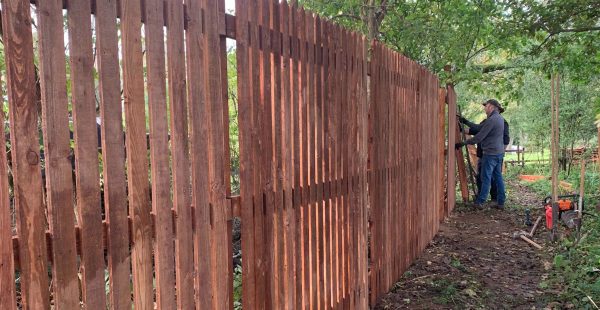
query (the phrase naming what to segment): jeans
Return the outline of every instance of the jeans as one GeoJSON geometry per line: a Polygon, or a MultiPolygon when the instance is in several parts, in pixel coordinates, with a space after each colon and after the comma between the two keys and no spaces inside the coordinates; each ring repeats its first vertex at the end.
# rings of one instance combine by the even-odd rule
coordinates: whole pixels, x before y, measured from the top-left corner
{"type": "MultiPolygon", "coordinates": [[[[477,192],[479,193],[481,190],[481,183],[482,185],[481,178],[481,165],[482,161],[480,156],[477,162],[477,173],[476,178],[477,192]]],[[[497,201],[498,193],[498,191],[495,180],[492,175],[492,177],[490,193],[490,196],[492,201],[497,201]]],[[[501,163],[501,168],[503,164],[503,159],[501,163]]]]}
{"type": "Polygon", "coordinates": [[[480,161],[481,165],[480,173],[479,175],[481,182],[480,190],[477,198],[475,202],[482,205],[486,200],[493,182],[497,190],[497,199],[498,205],[504,205],[505,199],[505,189],[502,176],[502,166],[504,154],[492,155],[486,155],[484,154],[480,161]]]}

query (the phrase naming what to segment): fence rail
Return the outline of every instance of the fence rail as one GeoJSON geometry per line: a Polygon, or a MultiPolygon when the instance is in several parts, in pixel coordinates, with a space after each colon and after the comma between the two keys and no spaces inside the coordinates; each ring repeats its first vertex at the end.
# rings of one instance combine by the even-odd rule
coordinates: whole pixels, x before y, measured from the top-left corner
{"type": "MultiPolygon", "coordinates": [[[[242,306],[246,309],[369,308],[389,289],[434,236],[441,221],[454,206],[454,152],[448,152],[447,184],[445,162],[445,104],[451,117],[456,96],[439,88],[438,78],[410,59],[298,7],[274,0],[236,0],[236,16],[225,14],[224,1],[201,0],[81,1],[43,0],[34,5],[22,0],[2,0],[2,16],[10,131],[10,152],[0,152],[0,304],[8,308],[86,308],[233,309],[232,220],[241,218],[242,276],[242,306]],[[240,196],[233,196],[229,181],[231,172],[226,38],[235,39],[240,157],[240,196]],[[444,185],[451,189],[445,202],[444,185]],[[32,28],[32,15],[38,24],[32,28]]],[[[453,141],[453,128],[449,128],[449,141],[453,141]]]]}

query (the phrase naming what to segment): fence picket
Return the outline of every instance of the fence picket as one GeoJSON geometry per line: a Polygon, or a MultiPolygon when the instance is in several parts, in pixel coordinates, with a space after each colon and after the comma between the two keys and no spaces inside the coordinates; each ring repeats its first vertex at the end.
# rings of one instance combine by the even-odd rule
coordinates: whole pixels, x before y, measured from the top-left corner
{"type": "Polygon", "coordinates": [[[154,245],[156,290],[156,304],[161,309],[172,309],[176,308],[175,293],[175,269],[174,246],[173,241],[174,235],[171,214],[172,201],[170,195],[170,165],[163,164],[170,161],[168,142],[168,128],[166,95],[165,46],[163,30],[164,22],[164,2],[160,0],[146,0],[144,13],[145,19],[145,44],[146,54],[148,103],[150,134],[150,152],[152,183],[152,209],[155,219],[155,241],[154,245]]]}
{"type": "MultiPolygon", "coordinates": [[[[15,278],[15,268],[12,238],[5,238],[12,235],[12,220],[11,207],[12,203],[9,196],[9,176],[7,154],[6,152],[0,152],[0,233],[3,237],[0,240],[0,259],[5,267],[0,269],[0,304],[5,305],[9,310],[13,310],[17,309],[16,303],[15,278]]],[[[0,138],[0,150],[6,150],[6,138],[0,138]]],[[[0,124],[5,124],[4,113],[0,113],[0,124]]],[[[2,134],[5,135],[5,130],[2,126],[2,134]]]]}
{"type": "Polygon", "coordinates": [[[89,12],[90,1],[78,1],[71,4],[71,9],[67,13],[69,36],[69,41],[79,43],[69,45],[72,93],[73,124],[75,153],[75,166],[78,222],[81,229],[82,302],[85,307],[92,309],[106,308],[106,298],[104,273],[105,267],[103,253],[104,249],[101,237],[103,232],[102,223],[102,213],[100,197],[100,177],[98,168],[98,139],[94,91],[92,30],[89,12]]]}
{"type": "Polygon", "coordinates": [[[127,198],[125,174],[125,159],[124,140],[120,91],[121,87],[120,81],[114,77],[120,76],[119,67],[119,58],[117,27],[117,7],[115,2],[102,1],[96,3],[96,17],[95,21],[97,38],[96,42],[97,46],[99,82],[102,145],[104,186],[104,201],[108,229],[107,233],[108,263],[110,286],[110,306],[119,309],[131,308],[130,277],[129,233],[127,215],[127,198]]]}
{"type": "MultiPolygon", "coordinates": [[[[187,64],[187,104],[189,125],[190,145],[191,183],[191,202],[195,210],[193,235],[189,236],[187,232],[178,233],[176,241],[182,252],[178,256],[178,286],[188,285],[183,289],[177,291],[180,308],[193,307],[194,301],[197,307],[211,304],[211,284],[209,280],[211,276],[210,237],[210,217],[208,169],[209,160],[207,154],[209,143],[208,132],[209,124],[205,121],[209,112],[205,99],[205,77],[203,69],[204,46],[203,39],[201,0],[186,0],[185,4],[187,8],[186,54],[187,64]],[[190,259],[184,249],[193,243],[193,266],[189,265],[190,259]],[[185,276],[192,271],[196,273],[194,277],[185,276]],[[195,285],[191,288],[190,281],[195,285]],[[195,288],[195,295],[192,289],[195,288]]],[[[190,225],[186,219],[180,219],[177,225],[190,225]]],[[[182,212],[187,212],[187,208],[182,204],[182,212]]],[[[185,171],[185,165],[180,168],[185,171]]]]}

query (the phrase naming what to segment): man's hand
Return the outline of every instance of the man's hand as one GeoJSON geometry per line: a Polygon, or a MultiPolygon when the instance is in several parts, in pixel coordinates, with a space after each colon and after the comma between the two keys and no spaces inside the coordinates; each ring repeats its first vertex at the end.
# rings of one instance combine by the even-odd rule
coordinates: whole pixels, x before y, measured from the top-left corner
{"type": "Polygon", "coordinates": [[[459,143],[455,143],[455,149],[457,149],[457,150],[464,146],[465,145],[464,142],[457,142],[459,143]]]}

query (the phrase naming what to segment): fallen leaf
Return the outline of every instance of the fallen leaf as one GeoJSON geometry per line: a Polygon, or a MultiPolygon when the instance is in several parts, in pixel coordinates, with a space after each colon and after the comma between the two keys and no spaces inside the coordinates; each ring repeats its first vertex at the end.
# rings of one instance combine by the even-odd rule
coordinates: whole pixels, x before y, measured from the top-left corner
{"type": "Polygon", "coordinates": [[[477,296],[476,292],[473,290],[469,288],[467,290],[466,288],[463,292],[467,295],[471,297],[473,297],[477,296]]]}

